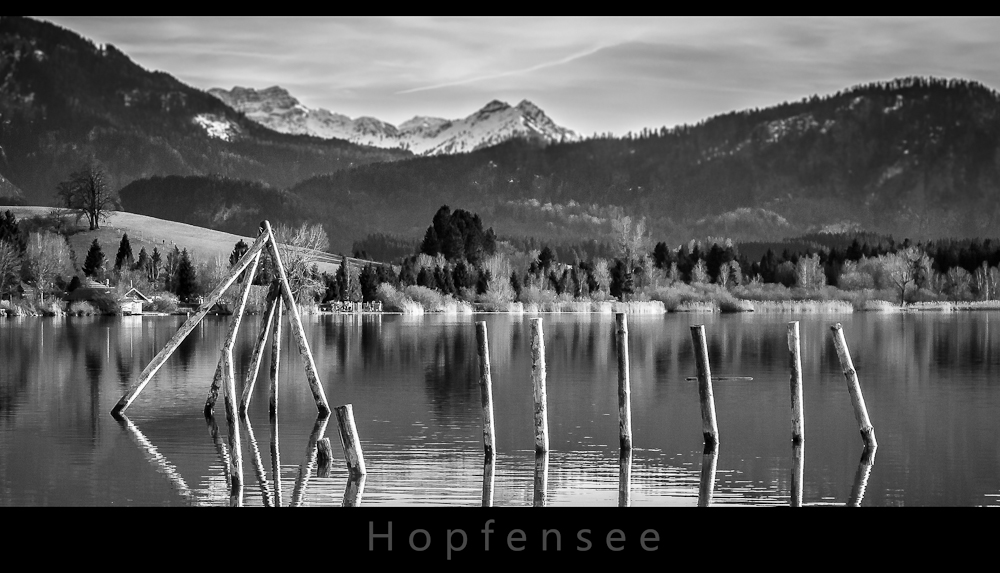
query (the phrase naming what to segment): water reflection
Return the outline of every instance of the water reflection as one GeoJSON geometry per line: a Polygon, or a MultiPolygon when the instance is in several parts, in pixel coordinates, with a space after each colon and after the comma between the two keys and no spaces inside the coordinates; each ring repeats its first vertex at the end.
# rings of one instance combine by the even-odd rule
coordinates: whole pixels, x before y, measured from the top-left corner
{"type": "Polygon", "coordinates": [[[870,446],[866,446],[859,462],[854,482],[847,505],[849,507],[860,507],[865,495],[865,492],[874,462],[877,447],[870,446]]]}
{"type": "Polygon", "coordinates": [[[241,419],[247,432],[247,436],[250,448],[252,461],[259,486],[263,503],[265,507],[271,507],[270,493],[268,490],[268,485],[256,438],[249,417],[243,415],[241,419]]]}
{"type": "Polygon", "coordinates": [[[548,463],[549,453],[546,451],[536,453],[534,469],[533,490],[533,507],[542,507],[546,506],[547,500],[548,478],[548,463]]]}
{"type": "Polygon", "coordinates": [[[698,500],[698,507],[707,507],[711,506],[714,489],[719,450],[719,444],[706,444],[702,459],[702,464],[700,476],[698,500]]]}
{"type": "Polygon", "coordinates": [[[631,449],[621,451],[619,463],[619,486],[618,507],[631,507],[631,481],[633,454],[631,449]]]}
{"type": "Polygon", "coordinates": [[[793,443],[793,462],[791,476],[791,495],[790,503],[791,507],[801,507],[803,503],[803,485],[804,463],[804,442],[793,443]]]}
{"type": "Polygon", "coordinates": [[[116,420],[132,440],[142,451],[148,461],[156,468],[157,472],[168,477],[176,491],[191,505],[200,505],[199,501],[178,471],[176,467],[168,461],[135,425],[126,415],[122,414],[116,420]]]}
{"type": "Polygon", "coordinates": [[[495,483],[494,469],[496,461],[496,453],[491,454],[486,454],[484,458],[484,464],[482,486],[482,507],[493,507],[494,501],[494,481],[495,483]]]}
{"type": "Polygon", "coordinates": [[[366,478],[366,474],[351,474],[348,480],[343,499],[342,507],[360,507],[364,490],[366,478]]]}
{"type": "Polygon", "coordinates": [[[324,437],[325,431],[329,421],[329,415],[320,415],[317,418],[312,431],[309,437],[306,449],[307,455],[306,462],[300,466],[297,480],[293,489],[291,507],[300,507],[304,501],[305,492],[310,476],[316,464],[317,452],[317,442],[324,437]]]}

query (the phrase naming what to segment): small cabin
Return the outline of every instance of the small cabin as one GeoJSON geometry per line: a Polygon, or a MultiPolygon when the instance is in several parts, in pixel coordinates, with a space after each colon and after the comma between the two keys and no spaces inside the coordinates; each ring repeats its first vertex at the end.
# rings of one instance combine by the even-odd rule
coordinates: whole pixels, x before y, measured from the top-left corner
{"type": "Polygon", "coordinates": [[[150,305],[153,301],[135,288],[131,288],[123,297],[119,302],[123,314],[142,314],[143,310],[143,305],[150,305]]]}

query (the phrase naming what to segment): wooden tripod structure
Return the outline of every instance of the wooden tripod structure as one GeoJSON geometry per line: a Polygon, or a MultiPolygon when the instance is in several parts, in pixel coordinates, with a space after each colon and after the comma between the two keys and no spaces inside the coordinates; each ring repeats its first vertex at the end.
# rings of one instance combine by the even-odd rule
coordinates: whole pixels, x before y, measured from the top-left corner
{"type": "Polygon", "coordinates": [[[164,347],[147,365],[136,382],[130,386],[111,411],[111,415],[119,419],[159,369],[241,274],[246,271],[233,316],[205,406],[205,415],[211,415],[220,389],[224,384],[227,419],[233,420],[236,406],[235,374],[232,352],[253,280],[258,268],[262,250],[269,249],[278,277],[267,297],[266,319],[257,338],[239,406],[241,414],[246,412],[257,376],[262,352],[269,330],[272,331],[272,358],[270,371],[271,385],[270,410],[272,414],[276,411],[276,386],[282,310],[282,302],[287,307],[293,337],[304,362],[307,380],[320,416],[325,418],[331,411],[326,399],[293,296],[269,222],[265,220],[260,225],[258,238],[215,289],[205,298],[199,309],[184,322],[164,347]]]}

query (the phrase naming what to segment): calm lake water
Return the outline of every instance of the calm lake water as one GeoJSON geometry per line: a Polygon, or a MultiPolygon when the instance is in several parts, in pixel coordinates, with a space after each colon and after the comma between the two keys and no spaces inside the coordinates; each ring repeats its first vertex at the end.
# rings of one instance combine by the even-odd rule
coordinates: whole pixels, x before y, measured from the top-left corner
{"type": "MultiPolygon", "coordinates": [[[[805,430],[803,493],[804,505],[998,505],[1000,501],[1000,312],[958,313],[815,315],[774,314],[629,316],[634,448],[630,470],[630,505],[696,506],[704,458],[697,382],[684,380],[696,372],[689,326],[705,323],[713,376],[753,376],[753,381],[716,381],[714,388],[720,437],[711,505],[789,505],[793,472],[786,325],[791,320],[802,321],[805,430]],[[863,463],[863,446],[828,326],[842,322],[878,440],[873,466],[863,463]]],[[[543,478],[545,505],[617,506],[621,468],[617,434],[617,370],[613,315],[544,314],[551,454],[537,465],[533,449],[533,410],[529,342],[530,316],[496,315],[462,316],[312,316],[303,320],[330,405],[352,404],[368,470],[360,497],[362,505],[481,505],[484,485],[481,413],[474,321],[488,322],[497,430],[492,503],[498,506],[531,506],[536,500],[536,477],[543,478]]],[[[230,317],[206,317],[140,395],[119,423],[108,412],[185,318],[167,317],[0,319],[0,506],[229,505],[227,427],[221,399],[213,422],[201,414],[230,317]]],[[[274,423],[268,417],[267,358],[263,363],[246,424],[241,426],[245,505],[342,505],[349,483],[334,416],[323,429],[286,325],[280,367],[278,417],[274,423]],[[321,476],[309,447],[317,429],[332,439],[334,460],[328,473],[321,476]]],[[[260,317],[246,319],[233,357],[241,376],[246,372],[260,317]]]]}

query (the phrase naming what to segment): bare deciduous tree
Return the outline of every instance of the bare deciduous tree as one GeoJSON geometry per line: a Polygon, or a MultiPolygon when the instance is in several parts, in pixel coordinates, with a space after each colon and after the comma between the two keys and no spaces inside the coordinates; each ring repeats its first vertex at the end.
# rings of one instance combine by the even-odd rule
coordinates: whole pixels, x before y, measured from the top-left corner
{"type": "Polygon", "coordinates": [[[69,248],[64,237],[53,233],[45,232],[39,232],[30,234],[25,256],[29,280],[43,293],[51,289],[57,278],[72,270],[69,248]]]}
{"type": "Polygon", "coordinates": [[[8,285],[16,283],[17,277],[17,273],[21,266],[21,255],[17,246],[12,242],[4,240],[0,240],[0,298],[5,293],[8,285]]]}
{"type": "Polygon", "coordinates": [[[329,239],[322,225],[304,223],[296,228],[280,223],[273,228],[274,238],[277,243],[280,256],[293,293],[298,302],[312,302],[317,293],[326,289],[321,279],[312,273],[311,268],[329,248],[329,239]]]}
{"type": "Polygon", "coordinates": [[[76,212],[78,220],[86,215],[88,219],[90,230],[98,229],[101,222],[106,220],[110,210],[120,209],[120,201],[116,193],[111,190],[107,184],[105,174],[102,168],[94,163],[87,163],[79,171],[71,173],[70,178],[57,186],[57,194],[66,207],[76,212]]]}

